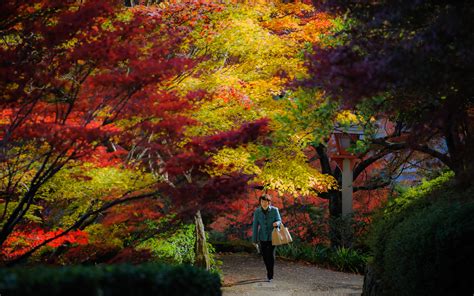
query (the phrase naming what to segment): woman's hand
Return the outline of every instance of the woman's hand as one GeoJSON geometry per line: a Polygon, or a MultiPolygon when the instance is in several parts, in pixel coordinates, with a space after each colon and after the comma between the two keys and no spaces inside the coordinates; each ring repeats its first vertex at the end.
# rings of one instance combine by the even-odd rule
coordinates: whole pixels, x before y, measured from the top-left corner
{"type": "Polygon", "coordinates": [[[274,222],[273,225],[275,227],[279,226],[278,225],[278,222],[274,222]]]}

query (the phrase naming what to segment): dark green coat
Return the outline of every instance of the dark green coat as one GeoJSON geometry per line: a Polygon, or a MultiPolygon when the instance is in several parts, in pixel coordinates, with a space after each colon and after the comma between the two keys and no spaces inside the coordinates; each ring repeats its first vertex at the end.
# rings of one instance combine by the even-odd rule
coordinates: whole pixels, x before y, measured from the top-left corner
{"type": "Polygon", "coordinates": [[[271,241],[273,226],[273,222],[278,222],[278,226],[280,225],[281,219],[278,208],[271,206],[269,206],[267,214],[265,214],[261,206],[259,206],[254,213],[252,231],[252,242],[257,243],[255,242],[262,241],[271,241]]]}

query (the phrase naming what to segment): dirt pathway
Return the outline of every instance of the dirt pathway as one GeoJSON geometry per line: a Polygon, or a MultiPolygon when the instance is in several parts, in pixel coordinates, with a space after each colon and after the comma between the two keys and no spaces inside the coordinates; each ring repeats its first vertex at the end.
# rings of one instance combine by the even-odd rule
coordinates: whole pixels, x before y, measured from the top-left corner
{"type": "Polygon", "coordinates": [[[238,253],[230,254],[217,254],[218,259],[223,261],[221,268],[224,274],[224,279],[223,296],[249,295],[256,296],[283,296],[289,295],[294,296],[298,295],[335,296],[350,296],[361,295],[363,280],[363,276],[333,271],[306,264],[295,262],[290,262],[277,258],[275,265],[275,273],[274,278],[271,283],[266,282],[266,273],[264,264],[262,258],[256,254],[238,253]]]}

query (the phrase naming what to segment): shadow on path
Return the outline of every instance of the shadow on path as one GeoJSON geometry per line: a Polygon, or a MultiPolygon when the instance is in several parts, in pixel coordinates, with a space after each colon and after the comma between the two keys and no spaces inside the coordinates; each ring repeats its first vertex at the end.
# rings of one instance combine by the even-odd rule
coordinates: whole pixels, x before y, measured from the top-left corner
{"type": "Polygon", "coordinates": [[[236,282],[229,283],[226,285],[224,286],[229,287],[242,285],[255,284],[253,283],[265,282],[269,282],[265,279],[261,279],[255,278],[257,279],[252,279],[236,281],[236,282]]]}
{"type": "Polygon", "coordinates": [[[306,296],[310,295],[315,296],[349,296],[360,295],[362,291],[363,280],[363,276],[359,275],[334,271],[307,264],[282,260],[278,258],[275,265],[275,276],[272,282],[267,282],[265,266],[260,256],[256,254],[238,253],[222,253],[217,256],[223,263],[221,267],[224,277],[224,282],[222,290],[224,296],[306,296]]]}

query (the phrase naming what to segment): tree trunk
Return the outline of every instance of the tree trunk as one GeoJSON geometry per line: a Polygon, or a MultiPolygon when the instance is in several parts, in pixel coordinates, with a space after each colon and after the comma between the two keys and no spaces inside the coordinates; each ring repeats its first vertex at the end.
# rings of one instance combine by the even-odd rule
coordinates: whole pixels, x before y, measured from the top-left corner
{"type": "MultiPolygon", "coordinates": [[[[339,218],[342,214],[342,196],[341,191],[337,191],[336,190],[328,192],[329,198],[329,205],[330,217],[335,218],[339,218]]],[[[341,186],[341,183],[337,185],[341,186]]]]}
{"type": "MultiPolygon", "coordinates": [[[[342,214],[342,194],[340,190],[332,190],[320,194],[321,197],[329,201],[329,234],[331,247],[334,248],[340,246],[340,231],[337,226],[336,220],[341,218],[342,214]]],[[[320,144],[313,147],[318,155],[321,166],[322,172],[324,174],[328,174],[334,177],[337,181],[339,186],[343,185],[342,184],[342,176],[341,171],[337,168],[333,171],[330,165],[330,161],[329,157],[327,153],[327,149],[324,145],[320,144]]]]}
{"type": "MultiPolygon", "coordinates": [[[[330,244],[331,248],[335,248],[339,247],[346,246],[345,241],[344,234],[346,230],[342,222],[343,221],[342,210],[342,196],[341,191],[331,190],[333,191],[328,192],[329,202],[329,232],[330,244]]],[[[341,184],[338,185],[341,186],[341,184]]]]}
{"type": "Polygon", "coordinates": [[[195,253],[195,266],[201,267],[207,270],[211,269],[210,268],[210,260],[209,253],[206,242],[205,230],[200,211],[198,210],[195,216],[195,225],[196,237],[194,249],[195,253]]]}

